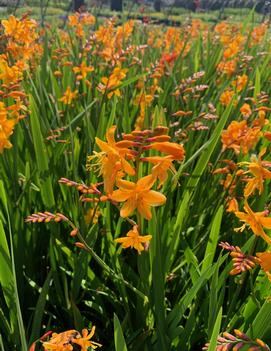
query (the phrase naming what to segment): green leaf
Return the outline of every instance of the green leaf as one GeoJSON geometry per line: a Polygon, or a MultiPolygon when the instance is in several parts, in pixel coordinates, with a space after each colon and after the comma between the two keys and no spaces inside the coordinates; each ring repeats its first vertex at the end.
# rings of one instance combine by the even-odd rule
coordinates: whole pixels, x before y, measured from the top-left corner
{"type": "Polygon", "coordinates": [[[210,344],[208,350],[209,351],[214,351],[216,350],[217,342],[217,338],[219,334],[220,330],[221,323],[222,317],[222,307],[221,307],[217,316],[216,320],[212,334],[211,341],[210,339],[210,344]]]}
{"type": "Polygon", "coordinates": [[[49,165],[48,152],[45,143],[44,143],[38,116],[37,107],[33,97],[30,94],[30,122],[32,135],[33,139],[36,158],[37,166],[40,174],[39,179],[41,194],[44,203],[50,210],[55,204],[53,190],[52,186],[51,177],[49,173],[49,165]]]}
{"type": "Polygon", "coordinates": [[[254,89],[253,98],[256,99],[258,94],[260,93],[261,89],[261,74],[259,69],[257,66],[256,70],[255,79],[254,89]]]}
{"type": "Polygon", "coordinates": [[[127,347],[125,341],[122,330],[121,325],[118,318],[116,314],[114,314],[114,332],[115,350],[118,351],[127,351],[127,347]]]}
{"type": "Polygon", "coordinates": [[[43,319],[46,300],[48,294],[50,283],[52,276],[52,272],[50,271],[41,290],[41,292],[38,301],[36,305],[35,312],[32,325],[32,330],[30,340],[30,342],[32,342],[40,337],[41,333],[41,329],[42,319],[43,319]]]}
{"type": "Polygon", "coordinates": [[[221,222],[223,214],[223,205],[221,205],[218,210],[216,214],[212,223],[210,234],[208,242],[205,253],[201,271],[205,271],[212,263],[214,258],[217,247],[218,239],[220,231],[221,222]]]}
{"type": "Polygon", "coordinates": [[[271,302],[267,300],[263,305],[257,314],[253,321],[251,326],[248,331],[247,334],[253,338],[262,338],[266,336],[270,335],[271,329],[270,321],[271,315],[271,302]]]}
{"type": "Polygon", "coordinates": [[[0,198],[4,206],[6,213],[8,213],[8,204],[5,190],[3,181],[1,179],[0,182],[0,198]]]}
{"type": "Polygon", "coordinates": [[[16,311],[14,308],[14,298],[15,300],[14,291],[14,282],[10,254],[7,240],[3,225],[0,218],[0,281],[6,303],[9,309],[11,322],[12,331],[14,332],[16,328],[17,323],[16,322],[16,311]]]}

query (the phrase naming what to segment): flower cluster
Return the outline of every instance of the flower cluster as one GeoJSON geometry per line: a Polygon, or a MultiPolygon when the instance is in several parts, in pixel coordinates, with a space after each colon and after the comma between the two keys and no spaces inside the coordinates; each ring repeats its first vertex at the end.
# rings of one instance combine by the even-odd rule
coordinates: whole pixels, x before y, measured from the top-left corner
{"type": "Polygon", "coordinates": [[[238,246],[233,246],[228,243],[220,242],[219,246],[226,250],[230,251],[230,254],[233,259],[233,268],[230,272],[231,275],[236,275],[251,269],[254,268],[256,263],[259,263],[259,261],[256,257],[249,255],[244,254],[238,246]]]}
{"type": "MultiPolygon", "coordinates": [[[[267,183],[271,178],[271,161],[262,159],[268,155],[266,147],[260,147],[258,155],[252,153],[250,157],[240,162],[234,162],[233,159],[221,161],[227,165],[222,168],[215,169],[212,174],[223,174],[227,176],[221,182],[227,195],[227,211],[234,213],[237,218],[244,224],[240,227],[235,229],[236,232],[243,232],[247,227],[251,230],[255,236],[261,237],[267,244],[271,245],[271,239],[266,230],[271,229],[271,218],[267,209],[258,212],[254,212],[250,205],[251,198],[263,194],[267,183]],[[240,210],[240,200],[243,200],[243,211],[240,210]],[[241,188],[242,196],[240,196],[240,190],[241,188]]],[[[265,138],[269,140],[269,131],[270,125],[269,121],[266,117],[270,109],[266,104],[268,100],[268,95],[264,92],[260,92],[256,98],[246,98],[246,102],[240,107],[241,121],[234,120],[229,125],[227,129],[221,133],[222,153],[230,149],[234,151],[235,157],[240,158],[240,156],[247,157],[265,138]]],[[[229,250],[233,258],[234,268],[229,274],[239,274],[254,267],[258,263],[270,279],[271,273],[270,252],[259,252],[254,256],[245,254],[237,247],[221,245],[225,249],[229,250]]],[[[232,85],[235,87],[236,91],[230,90],[224,92],[220,98],[222,104],[226,105],[233,99],[238,99],[238,93],[249,83],[246,75],[239,75],[232,85]]]]}
{"type": "Polygon", "coordinates": [[[97,171],[99,176],[103,177],[105,195],[110,202],[114,203],[123,203],[120,212],[120,216],[129,220],[133,225],[133,229],[128,232],[126,238],[116,239],[125,248],[130,246],[136,248],[139,253],[143,250],[142,243],[150,240],[151,235],[141,236],[139,224],[128,219],[136,209],[137,218],[144,218],[150,220],[152,217],[151,207],[163,205],[166,201],[166,197],[152,188],[158,180],[158,188],[161,188],[167,180],[169,171],[175,172],[173,161],[183,161],[185,156],[185,152],[182,144],[172,143],[168,134],[167,136],[168,128],[159,126],[152,130],[134,131],[129,134],[123,134],[120,141],[115,141],[115,136],[116,126],[112,126],[107,132],[106,137],[107,143],[96,137],[96,143],[101,151],[89,156],[87,165],[88,169],[93,169],[97,171]],[[140,177],[139,176],[145,168],[144,163],[148,163],[152,165],[151,174],[140,177]],[[163,156],[153,154],[157,152],[164,154],[163,156]],[[147,152],[152,152],[153,156],[146,155],[147,152]],[[124,176],[128,176],[129,180],[123,180],[124,176]],[[135,181],[129,179],[134,177],[135,181]]]}
{"type": "Polygon", "coordinates": [[[37,57],[38,59],[42,51],[40,44],[38,44],[38,38],[37,23],[33,20],[25,16],[20,20],[12,16],[7,19],[1,21],[1,39],[4,46],[4,54],[0,54],[0,95],[2,100],[0,103],[0,154],[4,149],[12,147],[10,137],[13,133],[14,128],[20,119],[24,118],[27,110],[27,106],[26,95],[22,88],[22,82],[24,71],[35,65],[37,57]]]}
{"type": "MultiPolygon", "coordinates": [[[[234,351],[238,351],[243,349],[257,351],[270,351],[270,350],[267,344],[266,344],[260,339],[253,340],[250,338],[244,333],[239,330],[235,329],[234,331],[234,335],[231,334],[227,332],[222,333],[222,336],[217,337],[217,342],[216,351],[230,351],[230,350],[234,351]]],[[[210,344],[206,344],[203,348],[203,350],[208,350],[210,344]]]]}
{"type": "Polygon", "coordinates": [[[83,329],[81,333],[75,330],[70,330],[60,333],[53,333],[48,341],[41,341],[45,351],[69,351],[76,350],[76,347],[80,347],[81,351],[88,351],[90,347],[93,349],[103,346],[97,342],[91,340],[95,333],[95,326],[93,326],[91,330],[83,329]]]}

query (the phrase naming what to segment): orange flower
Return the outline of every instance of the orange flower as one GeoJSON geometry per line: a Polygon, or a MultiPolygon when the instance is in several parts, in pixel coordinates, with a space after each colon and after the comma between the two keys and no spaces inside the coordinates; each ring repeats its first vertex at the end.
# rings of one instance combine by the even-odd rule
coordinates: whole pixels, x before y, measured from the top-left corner
{"type": "Polygon", "coordinates": [[[229,24],[225,22],[221,22],[219,23],[215,26],[214,31],[220,33],[220,34],[225,33],[228,28],[229,24]]]}
{"type": "Polygon", "coordinates": [[[220,97],[220,101],[222,105],[228,105],[231,101],[234,95],[234,92],[231,90],[226,90],[226,91],[222,93],[220,97]]]}
{"type": "Polygon", "coordinates": [[[5,35],[9,36],[13,36],[17,38],[24,33],[23,28],[23,23],[15,18],[12,14],[8,19],[9,20],[2,20],[2,22],[1,23],[4,28],[4,31],[5,35]]]}
{"type": "Polygon", "coordinates": [[[76,67],[73,68],[74,73],[78,74],[79,73],[81,74],[77,76],[77,79],[81,79],[83,78],[85,79],[88,73],[93,71],[94,69],[94,67],[92,66],[87,66],[85,61],[83,61],[80,66],[76,67]]]}
{"type": "Polygon", "coordinates": [[[7,119],[8,113],[4,103],[0,101],[0,153],[2,153],[5,148],[10,148],[13,146],[12,145],[8,139],[12,135],[14,127],[16,123],[16,119],[7,119]]]}
{"type": "Polygon", "coordinates": [[[103,141],[96,137],[95,140],[101,151],[100,153],[94,152],[94,155],[88,157],[88,168],[91,168],[90,163],[95,157],[98,161],[97,164],[100,174],[102,174],[104,179],[104,188],[107,193],[112,193],[114,184],[118,174],[123,171],[131,176],[135,174],[135,171],[125,158],[126,156],[133,157],[132,151],[127,148],[127,142],[129,146],[134,144],[131,140],[131,142],[127,141],[123,146],[122,142],[115,142],[114,134],[117,126],[113,126],[107,131],[106,135],[107,143],[103,141]]]}
{"type": "Polygon", "coordinates": [[[236,65],[236,60],[232,59],[234,60],[232,60],[225,62],[223,61],[219,63],[217,67],[218,71],[220,71],[227,74],[229,76],[230,76],[236,71],[237,63],[236,65]]]}
{"type": "Polygon", "coordinates": [[[101,82],[98,87],[98,90],[104,93],[108,91],[107,97],[110,99],[113,95],[120,96],[121,96],[121,92],[120,91],[117,87],[121,84],[122,81],[126,76],[127,71],[128,73],[128,69],[122,69],[119,67],[115,67],[108,79],[107,77],[103,77],[101,78],[101,82]]]}
{"type": "Polygon", "coordinates": [[[53,333],[51,338],[48,342],[43,342],[43,347],[44,347],[46,351],[71,351],[73,350],[73,346],[71,344],[73,338],[80,334],[75,330],[69,330],[58,334],[57,333],[53,333]]]}
{"type": "Polygon", "coordinates": [[[263,253],[258,253],[256,254],[259,259],[260,262],[259,262],[262,268],[265,272],[269,280],[271,281],[271,271],[270,273],[271,267],[271,252],[261,252],[263,253]]]}
{"type": "Polygon", "coordinates": [[[176,171],[172,163],[174,159],[170,156],[163,157],[159,156],[154,156],[152,157],[145,157],[140,160],[145,161],[155,164],[155,165],[152,169],[152,174],[155,179],[159,179],[159,183],[158,188],[159,188],[164,184],[168,177],[168,170],[172,170],[172,173],[176,173],[176,171]]]}
{"type": "Polygon", "coordinates": [[[63,95],[63,97],[58,100],[61,102],[62,102],[67,105],[70,105],[72,102],[77,96],[78,92],[77,90],[73,92],[72,93],[71,89],[69,85],[68,87],[63,95]]]}
{"type": "Polygon", "coordinates": [[[95,24],[96,20],[94,16],[89,13],[85,13],[87,12],[83,13],[80,13],[80,17],[83,24],[86,25],[91,25],[95,24]]]}
{"type": "Polygon", "coordinates": [[[16,84],[22,77],[22,73],[21,71],[16,65],[10,66],[8,64],[3,58],[0,58],[0,78],[3,82],[5,84],[16,84]]]}
{"type": "Polygon", "coordinates": [[[269,124],[269,120],[265,118],[266,116],[266,112],[263,110],[259,110],[258,113],[258,118],[254,120],[253,121],[253,126],[258,127],[264,127],[264,126],[269,124]]]}
{"type": "Polygon", "coordinates": [[[87,329],[83,329],[82,332],[82,338],[81,336],[77,336],[77,337],[73,339],[73,343],[78,345],[81,347],[81,351],[88,351],[89,347],[93,348],[91,349],[96,349],[97,347],[101,347],[102,345],[96,342],[90,340],[93,336],[95,332],[95,326],[93,326],[89,334],[87,329]]]}
{"type": "Polygon", "coordinates": [[[258,160],[255,155],[251,157],[251,162],[242,162],[238,164],[243,165],[247,165],[249,169],[246,173],[250,173],[255,176],[253,177],[255,178],[250,178],[247,180],[247,184],[244,191],[244,194],[246,198],[248,197],[255,192],[256,189],[258,189],[260,195],[263,191],[263,184],[265,179],[271,179],[271,171],[268,170],[263,167],[265,165],[264,161],[260,160],[265,153],[267,148],[263,148],[259,154],[258,160]]]}
{"type": "Polygon", "coordinates": [[[78,25],[79,21],[79,17],[77,13],[76,14],[68,16],[68,25],[72,27],[76,27],[78,25]]]}
{"type": "Polygon", "coordinates": [[[248,76],[245,74],[244,74],[241,76],[238,75],[236,80],[232,82],[232,85],[236,87],[237,92],[238,92],[242,91],[245,87],[248,81],[248,76]]]}
{"type": "Polygon", "coordinates": [[[155,142],[143,148],[146,150],[153,149],[170,155],[174,160],[183,161],[183,160],[185,156],[185,152],[184,148],[182,144],[180,144],[169,142],[165,141],[167,142],[155,142]]]}
{"type": "Polygon", "coordinates": [[[124,180],[118,180],[118,184],[119,189],[113,192],[111,198],[113,201],[120,202],[125,202],[121,209],[120,213],[121,217],[128,217],[136,208],[142,216],[148,220],[152,219],[151,207],[163,205],[166,201],[166,197],[162,194],[156,191],[150,190],[154,183],[155,179],[151,174],[140,179],[136,183],[124,180]]]}
{"type": "Polygon", "coordinates": [[[228,46],[226,50],[225,50],[223,54],[224,58],[228,59],[234,56],[238,53],[239,49],[239,47],[238,43],[234,41],[235,42],[231,42],[228,46]]]}
{"type": "Polygon", "coordinates": [[[244,117],[248,118],[252,113],[250,105],[246,103],[245,103],[241,106],[240,111],[241,113],[244,117]]]}
{"type": "Polygon", "coordinates": [[[175,52],[173,52],[169,54],[165,53],[163,53],[161,58],[160,60],[160,64],[165,64],[165,62],[168,64],[173,64],[176,59],[177,59],[179,54],[175,52]]]}
{"type": "Polygon", "coordinates": [[[228,198],[227,201],[227,207],[226,212],[237,212],[239,210],[238,203],[236,199],[237,198],[228,198]]]}
{"type": "Polygon", "coordinates": [[[240,211],[235,212],[235,214],[241,221],[245,223],[244,225],[239,228],[236,228],[233,230],[238,231],[242,231],[245,229],[246,225],[249,225],[251,229],[256,236],[260,236],[269,244],[271,244],[271,240],[269,236],[264,232],[263,228],[271,229],[271,217],[266,217],[266,211],[260,212],[255,212],[255,214],[249,206],[246,200],[245,201],[244,208],[245,212],[238,212],[240,211]]]}
{"type": "Polygon", "coordinates": [[[271,269],[271,252],[260,252],[256,254],[260,261],[260,264],[262,268],[265,272],[269,272],[271,269]]]}
{"type": "Polygon", "coordinates": [[[244,120],[240,122],[235,121],[231,122],[227,129],[222,132],[221,137],[222,142],[223,146],[223,152],[225,149],[232,148],[238,155],[242,149],[243,154],[247,154],[249,150],[255,146],[258,140],[261,135],[261,131],[259,127],[250,128],[247,126],[247,122],[248,121],[244,120]]]}
{"type": "Polygon", "coordinates": [[[118,243],[121,243],[123,248],[127,248],[129,247],[134,248],[138,251],[138,255],[142,253],[140,252],[144,250],[144,246],[142,244],[150,241],[152,237],[151,235],[140,236],[138,231],[138,227],[136,226],[134,226],[132,230],[131,230],[127,233],[126,237],[124,237],[116,239],[114,240],[118,243]]]}

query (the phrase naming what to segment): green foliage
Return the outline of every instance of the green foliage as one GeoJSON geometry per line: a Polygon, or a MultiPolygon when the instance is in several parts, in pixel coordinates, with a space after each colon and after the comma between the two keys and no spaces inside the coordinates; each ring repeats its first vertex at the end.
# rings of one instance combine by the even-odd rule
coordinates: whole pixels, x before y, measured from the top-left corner
{"type": "MultiPolygon", "coordinates": [[[[190,51],[166,66],[166,73],[159,81],[160,90],[146,111],[145,128],[151,128],[161,124],[166,125],[174,142],[184,142],[179,133],[188,130],[185,142],[186,158],[184,162],[176,165],[177,171],[163,187],[161,191],[167,196],[167,204],[154,211],[152,221],[142,223],[142,232],[153,236],[149,249],[139,255],[132,249],[122,250],[113,240],[127,233],[130,227],[110,203],[99,204],[95,210],[102,212],[96,223],[86,221],[85,216],[91,207],[89,203],[82,203],[76,189],[58,183],[59,179],[63,177],[88,184],[97,182],[97,174],[86,169],[86,157],[96,150],[95,136],[104,140],[107,129],[113,125],[117,125],[117,134],[130,133],[134,128],[139,106],[134,102],[138,91],[138,82],[146,78],[146,69],[152,69],[151,63],[160,62],[165,48],[147,46],[144,55],[138,54],[141,64],[134,64],[132,57],[127,56],[124,66],[130,67],[127,76],[119,85],[121,97],[108,98],[97,89],[102,77],[108,77],[112,69],[109,61],[106,66],[92,51],[87,57],[88,63],[95,66],[95,73],[90,73],[91,87],[83,80],[75,82],[75,76],[70,66],[62,66],[62,77],[55,77],[54,72],[59,69],[58,59],[52,59],[55,48],[66,49],[66,43],[54,26],[44,39],[44,48],[42,60],[36,69],[31,69],[25,76],[23,84],[29,98],[29,115],[17,125],[12,138],[13,147],[0,155],[0,197],[2,204],[0,211],[0,350],[25,350],[48,330],[60,331],[96,327],[95,339],[103,345],[103,350],[130,351],[180,351],[198,350],[210,340],[210,351],[215,351],[217,335],[227,328],[241,328],[252,337],[259,337],[270,343],[270,304],[266,299],[270,294],[270,283],[258,269],[235,278],[228,275],[230,268],[227,255],[217,248],[218,241],[236,241],[236,245],[254,247],[248,232],[238,235],[232,232],[236,222],[235,217],[225,211],[227,193],[220,184],[221,178],[211,173],[221,159],[221,132],[231,121],[240,117],[239,108],[245,97],[256,97],[261,90],[270,94],[270,70],[268,58],[257,54],[262,47],[246,47],[244,54],[255,58],[246,72],[254,87],[246,86],[237,105],[233,101],[225,108],[218,102],[222,92],[231,85],[233,77],[219,76],[216,69],[222,55],[221,43],[201,35],[192,42],[190,51]],[[42,211],[61,212],[80,229],[82,240],[92,249],[87,252],[74,246],[75,239],[69,236],[71,230],[67,223],[24,223],[28,215],[42,211]],[[206,84],[207,88],[199,92],[199,98],[177,99],[171,94],[183,80],[190,79],[195,71],[205,71],[204,75],[196,81],[199,86],[206,84]],[[196,123],[200,114],[209,111],[208,103],[214,104],[219,119],[205,121],[206,130],[188,129],[189,124],[196,123]],[[79,97],[72,104],[65,106],[59,100],[69,85],[72,90],[78,89],[79,97]],[[191,116],[174,119],[172,114],[180,110],[194,111],[191,116]],[[56,129],[60,130],[59,139],[48,138],[56,129]]],[[[74,67],[80,64],[81,46],[70,28],[67,32],[73,45],[69,47],[69,59],[74,67]]],[[[146,26],[137,26],[131,40],[134,46],[147,43],[146,26]]],[[[233,151],[226,151],[222,158],[233,158],[233,151]]],[[[270,196],[267,192],[261,202],[270,203],[270,196]]],[[[257,251],[264,249],[264,244],[256,242],[257,251]]],[[[148,77],[145,82],[146,89],[152,85],[148,77]]],[[[270,44],[266,42],[265,51],[270,51],[270,44]]]]}

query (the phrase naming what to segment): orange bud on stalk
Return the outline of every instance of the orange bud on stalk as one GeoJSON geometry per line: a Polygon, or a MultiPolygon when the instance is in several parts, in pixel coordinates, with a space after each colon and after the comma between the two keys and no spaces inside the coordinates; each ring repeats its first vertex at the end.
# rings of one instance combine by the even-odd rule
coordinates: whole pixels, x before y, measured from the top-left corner
{"type": "Polygon", "coordinates": [[[244,333],[237,329],[234,329],[234,332],[236,336],[244,340],[248,341],[250,340],[248,336],[244,333]]]}
{"type": "Polygon", "coordinates": [[[77,235],[78,231],[78,229],[77,228],[73,229],[70,233],[70,237],[71,236],[73,237],[77,235]]]}
{"type": "Polygon", "coordinates": [[[168,133],[168,129],[169,131],[168,127],[162,126],[157,126],[154,130],[154,132],[157,136],[157,134],[160,135],[168,133]]]}
{"type": "Polygon", "coordinates": [[[84,249],[86,249],[86,247],[83,243],[79,242],[76,242],[75,245],[76,246],[79,248],[84,249]]]}
{"type": "Polygon", "coordinates": [[[147,142],[165,142],[170,140],[171,139],[170,136],[166,135],[161,135],[159,136],[151,137],[146,139],[147,142]]]}

